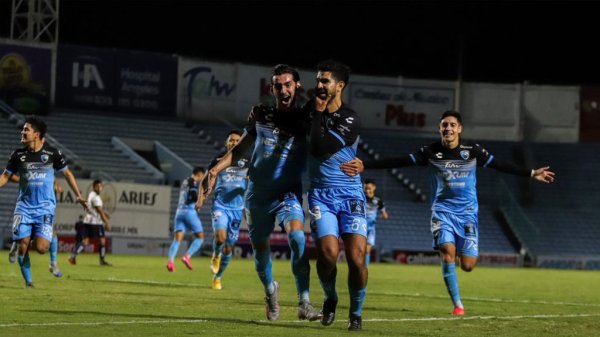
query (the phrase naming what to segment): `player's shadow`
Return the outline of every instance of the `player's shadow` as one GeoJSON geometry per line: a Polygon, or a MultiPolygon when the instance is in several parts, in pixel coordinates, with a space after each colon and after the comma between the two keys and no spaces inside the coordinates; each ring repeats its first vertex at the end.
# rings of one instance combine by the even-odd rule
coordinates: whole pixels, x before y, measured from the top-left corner
{"type": "MultiPolygon", "coordinates": [[[[322,328],[321,324],[317,324],[320,322],[310,322],[305,325],[299,325],[292,322],[287,324],[283,323],[271,322],[256,320],[251,320],[233,319],[229,317],[197,317],[199,316],[188,317],[177,315],[171,316],[161,315],[137,314],[93,311],[73,310],[37,310],[30,309],[26,310],[22,310],[23,312],[36,313],[50,313],[58,315],[62,317],[64,315],[89,315],[94,318],[97,318],[102,316],[111,317],[121,317],[130,319],[133,318],[141,318],[151,320],[171,320],[174,322],[181,322],[190,321],[190,323],[196,321],[200,322],[203,321],[219,323],[219,324],[228,323],[254,325],[267,326],[276,326],[284,328],[296,329],[301,328],[322,328]]],[[[99,323],[96,319],[94,323],[99,323]]],[[[109,325],[111,322],[107,322],[109,325]]]]}

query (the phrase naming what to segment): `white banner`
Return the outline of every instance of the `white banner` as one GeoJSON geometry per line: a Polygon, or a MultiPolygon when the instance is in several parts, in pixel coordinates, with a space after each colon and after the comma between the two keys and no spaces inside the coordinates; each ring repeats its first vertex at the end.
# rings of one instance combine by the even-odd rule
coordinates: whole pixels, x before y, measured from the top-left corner
{"type": "MultiPolygon", "coordinates": [[[[171,187],[167,186],[112,182],[104,182],[105,187],[101,194],[104,209],[110,216],[109,221],[112,229],[107,235],[114,236],[156,238],[169,238],[169,232],[171,187]]],[[[57,206],[55,220],[59,234],[74,234],[74,224],[84,212],[82,208],[76,201],[73,193],[64,179],[58,179],[65,191],[57,196],[57,206]]],[[[93,180],[78,180],[79,187],[82,191],[85,199],[92,189],[93,180]]]]}

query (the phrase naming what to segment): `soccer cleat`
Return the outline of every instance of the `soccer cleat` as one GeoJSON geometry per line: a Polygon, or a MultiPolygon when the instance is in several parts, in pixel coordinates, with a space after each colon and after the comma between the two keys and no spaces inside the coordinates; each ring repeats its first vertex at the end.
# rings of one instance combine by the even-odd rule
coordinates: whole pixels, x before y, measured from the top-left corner
{"type": "Polygon", "coordinates": [[[50,264],[49,267],[49,271],[56,277],[62,277],[63,275],[60,271],[57,265],[50,264]]]}
{"type": "Polygon", "coordinates": [[[220,278],[213,277],[212,284],[212,289],[216,290],[220,290],[222,289],[222,285],[221,280],[220,278]]]}
{"type": "Polygon", "coordinates": [[[15,263],[17,259],[18,251],[18,245],[16,241],[14,241],[11,246],[8,257],[9,261],[9,263],[15,263]]]}
{"type": "Polygon", "coordinates": [[[335,312],[337,304],[337,299],[326,299],[323,304],[321,314],[322,312],[321,323],[322,325],[327,326],[331,325],[333,322],[335,318],[335,312]]]}
{"type": "Polygon", "coordinates": [[[112,266],[112,264],[104,260],[101,260],[100,262],[100,266],[112,266]]]}
{"type": "Polygon", "coordinates": [[[211,258],[210,267],[213,274],[217,274],[220,268],[221,254],[219,254],[215,256],[214,251],[211,258]]]}
{"type": "Polygon", "coordinates": [[[185,255],[181,258],[182,261],[186,266],[189,270],[191,270],[193,269],[189,256],[185,255]]]}
{"type": "Polygon", "coordinates": [[[278,301],[279,291],[279,283],[273,280],[274,287],[275,289],[273,293],[265,297],[266,305],[266,315],[268,320],[271,321],[277,320],[279,318],[280,308],[278,301]]]}
{"type": "Polygon", "coordinates": [[[306,320],[313,321],[321,319],[322,315],[321,312],[314,308],[312,304],[308,301],[301,301],[298,306],[298,318],[301,320],[306,320]]]}
{"type": "Polygon", "coordinates": [[[35,288],[34,284],[31,282],[26,282],[26,288],[35,288]]]}
{"type": "Polygon", "coordinates": [[[76,257],[72,256],[70,256],[68,260],[68,262],[72,265],[76,265],[76,257]]]}
{"type": "Polygon", "coordinates": [[[461,315],[461,316],[465,314],[464,308],[462,307],[457,306],[455,307],[454,308],[454,309],[452,313],[452,315],[461,315]]]}
{"type": "Polygon", "coordinates": [[[169,260],[166,267],[167,268],[169,272],[174,272],[175,270],[175,266],[173,262],[174,261],[169,260]]]}
{"type": "Polygon", "coordinates": [[[348,330],[351,331],[358,331],[362,330],[362,320],[361,316],[351,315],[350,315],[348,323],[348,330]]]}

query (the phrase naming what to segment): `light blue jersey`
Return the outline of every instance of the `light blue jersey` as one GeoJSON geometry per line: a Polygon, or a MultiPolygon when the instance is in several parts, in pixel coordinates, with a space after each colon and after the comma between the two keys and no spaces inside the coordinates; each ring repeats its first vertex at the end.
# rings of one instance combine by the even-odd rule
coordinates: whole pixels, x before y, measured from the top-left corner
{"type": "Polygon", "coordinates": [[[337,237],[345,233],[367,236],[365,198],[360,175],[348,176],[340,169],[340,165],[355,158],[359,138],[360,120],[357,114],[352,110],[342,105],[339,110],[333,113],[314,113],[310,136],[309,174],[311,183],[308,198],[313,236],[320,238],[327,235],[333,235],[337,237]]]}
{"type": "MultiPolygon", "coordinates": [[[[217,174],[214,190],[213,208],[224,210],[243,210],[244,206],[244,194],[248,185],[248,172],[249,162],[248,158],[240,158],[237,162],[223,170],[217,174]]],[[[222,153],[213,160],[209,167],[210,170],[226,153],[222,153]]]]}
{"type": "Polygon", "coordinates": [[[199,182],[195,181],[192,177],[190,177],[183,181],[180,190],[177,210],[175,216],[174,232],[189,230],[195,233],[203,232],[202,224],[198,215],[195,209],[195,205],[198,197],[199,189],[199,182]]]}

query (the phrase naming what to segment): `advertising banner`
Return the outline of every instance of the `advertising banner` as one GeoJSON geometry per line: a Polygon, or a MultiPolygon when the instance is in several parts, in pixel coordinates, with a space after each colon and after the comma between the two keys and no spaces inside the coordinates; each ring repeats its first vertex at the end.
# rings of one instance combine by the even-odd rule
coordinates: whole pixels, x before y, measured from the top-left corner
{"type": "Polygon", "coordinates": [[[59,45],[57,56],[57,78],[56,105],[62,107],[129,113],[138,113],[170,116],[176,113],[176,91],[177,57],[164,54],[108,49],[104,49],[67,45],[59,45]]]}
{"type": "MultiPolygon", "coordinates": [[[[103,207],[110,217],[111,230],[107,235],[115,237],[169,238],[169,232],[171,187],[167,186],[111,182],[105,182],[101,197],[103,201],[103,207]]],[[[64,192],[57,194],[57,206],[55,220],[58,234],[74,234],[74,224],[84,212],[64,179],[58,179],[64,188],[64,192]]],[[[93,180],[78,180],[79,186],[86,199],[92,189],[93,180]]]]}
{"type": "Polygon", "coordinates": [[[0,43],[0,98],[19,112],[23,114],[47,114],[49,105],[51,92],[51,62],[52,54],[50,48],[24,46],[5,43],[0,43]]]}

